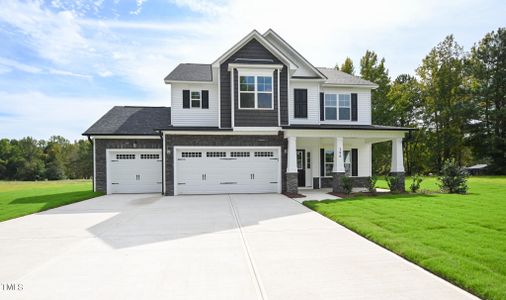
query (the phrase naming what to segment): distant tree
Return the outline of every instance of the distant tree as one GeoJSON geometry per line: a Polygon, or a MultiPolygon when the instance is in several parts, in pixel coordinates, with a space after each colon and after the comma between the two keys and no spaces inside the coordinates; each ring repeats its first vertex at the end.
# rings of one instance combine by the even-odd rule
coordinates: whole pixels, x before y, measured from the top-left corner
{"type": "Polygon", "coordinates": [[[420,81],[424,111],[423,119],[426,127],[429,131],[427,143],[433,146],[433,159],[436,163],[434,167],[437,171],[441,170],[443,162],[451,158],[455,159],[460,166],[466,162],[466,151],[464,143],[465,128],[472,109],[469,102],[469,98],[465,91],[464,64],[465,55],[462,48],[455,40],[453,35],[448,35],[444,40],[431,50],[417,70],[420,81]]]}
{"type": "Polygon", "coordinates": [[[26,137],[18,141],[14,141],[12,145],[17,148],[12,158],[11,163],[16,169],[13,179],[22,180],[39,180],[44,178],[45,169],[44,158],[44,154],[37,140],[30,137],[26,137]]]}
{"type": "Polygon", "coordinates": [[[470,144],[474,151],[475,156],[479,158],[478,161],[484,162],[491,161],[490,171],[497,174],[506,174],[506,28],[499,28],[497,32],[493,31],[486,34],[484,38],[471,49],[471,54],[468,61],[473,106],[475,114],[472,122],[470,122],[470,144]]]}
{"type": "Polygon", "coordinates": [[[344,62],[341,66],[340,70],[343,72],[353,75],[355,75],[355,71],[352,59],[348,57],[347,57],[344,62]]]}
{"type": "MultiPolygon", "coordinates": [[[[387,97],[390,89],[390,79],[385,64],[385,59],[378,60],[377,54],[369,50],[368,49],[360,61],[360,74],[362,78],[370,81],[378,85],[377,89],[372,90],[371,94],[372,116],[372,123],[382,125],[391,125],[395,124],[393,116],[389,113],[390,109],[387,97]]],[[[389,172],[390,168],[390,159],[391,145],[388,143],[373,144],[373,172],[376,174],[385,174],[389,172]]]]}

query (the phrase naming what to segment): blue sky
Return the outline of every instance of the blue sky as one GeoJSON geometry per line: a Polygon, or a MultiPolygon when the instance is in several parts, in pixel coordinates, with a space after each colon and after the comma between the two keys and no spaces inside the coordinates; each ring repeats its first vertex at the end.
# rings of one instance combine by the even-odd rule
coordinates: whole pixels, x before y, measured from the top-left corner
{"type": "Polygon", "coordinates": [[[170,88],[163,83],[163,78],[180,62],[210,63],[254,28],[262,32],[271,27],[316,66],[332,66],[350,56],[357,66],[360,58],[368,48],[385,58],[392,78],[401,73],[413,73],[425,55],[447,35],[453,33],[458,41],[467,50],[487,32],[506,26],[506,1],[437,1],[433,0],[351,1],[283,1],[261,0],[252,1],[170,0],[91,0],[14,1],[1,1],[0,23],[0,138],[20,138],[26,136],[45,138],[57,134],[72,139],[82,138],[80,134],[113,105],[137,105],[170,106],[170,88]]]}

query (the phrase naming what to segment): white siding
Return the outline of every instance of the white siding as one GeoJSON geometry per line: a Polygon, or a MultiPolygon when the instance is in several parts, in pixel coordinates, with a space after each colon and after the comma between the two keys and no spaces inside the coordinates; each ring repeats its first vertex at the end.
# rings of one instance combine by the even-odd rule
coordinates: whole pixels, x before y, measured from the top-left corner
{"type": "Polygon", "coordinates": [[[290,124],[319,124],[320,120],[319,113],[319,83],[310,81],[306,82],[300,81],[295,81],[290,81],[290,86],[288,102],[289,108],[289,120],[290,124]],[[308,112],[307,119],[294,118],[294,89],[307,89],[308,104],[308,112]]]}
{"type": "MultiPolygon", "coordinates": [[[[357,105],[358,121],[329,120],[321,121],[320,124],[350,124],[371,125],[371,90],[366,88],[333,88],[326,87],[322,88],[323,93],[343,94],[357,93],[357,105]]],[[[319,109],[319,101],[318,103],[318,111],[319,109]]]]}
{"type": "Polygon", "coordinates": [[[171,83],[171,124],[174,126],[203,126],[218,127],[218,85],[215,83],[194,83],[190,84],[184,83],[171,83]],[[209,109],[195,108],[183,109],[182,98],[182,90],[200,91],[203,90],[209,90],[209,109]]]}

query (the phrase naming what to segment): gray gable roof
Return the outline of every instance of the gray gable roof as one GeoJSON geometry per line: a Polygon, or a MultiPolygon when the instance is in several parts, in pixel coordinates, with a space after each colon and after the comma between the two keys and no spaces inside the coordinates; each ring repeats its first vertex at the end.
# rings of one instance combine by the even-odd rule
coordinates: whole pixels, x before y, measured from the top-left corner
{"type": "Polygon", "coordinates": [[[357,76],[351,75],[333,68],[318,67],[317,69],[324,74],[327,78],[325,84],[348,85],[362,85],[373,86],[377,87],[377,84],[367,80],[361,78],[357,76]]]}
{"type": "Polygon", "coordinates": [[[176,81],[212,81],[212,69],[210,64],[202,64],[184,63],[178,65],[170,74],[165,77],[165,82],[176,81]]]}
{"type": "Polygon", "coordinates": [[[104,115],[87,130],[82,135],[156,135],[156,129],[166,127],[171,123],[170,112],[170,107],[148,107],[126,106],[115,106],[104,115]]]}

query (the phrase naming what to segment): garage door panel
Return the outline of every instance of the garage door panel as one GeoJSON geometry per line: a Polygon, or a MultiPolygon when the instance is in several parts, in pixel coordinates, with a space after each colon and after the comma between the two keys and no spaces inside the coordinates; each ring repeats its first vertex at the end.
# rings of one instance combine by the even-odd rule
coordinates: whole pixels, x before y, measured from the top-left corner
{"type": "Polygon", "coordinates": [[[177,193],[182,194],[205,194],[228,193],[255,193],[278,192],[280,183],[278,181],[280,174],[279,157],[279,150],[274,148],[262,150],[269,152],[270,157],[257,157],[255,154],[255,149],[244,147],[245,148],[222,149],[224,148],[186,149],[179,149],[176,153],[176,185],[177,193]],[[209,157],[209,151],[215,155],[218,153],[223,157],[209,157]],[[190,156],[192,152],[194,157],[183,157],[183,153],[190,156]]]}
{"type": "Polygon", "coordinates": [[[162,169],[161,150],[154,150],[144,149],[140,151],[132,150],[126,150],[119,151],[109,150],[108,175],[110,193],[153,193],[162,191],[162,169]]]}

